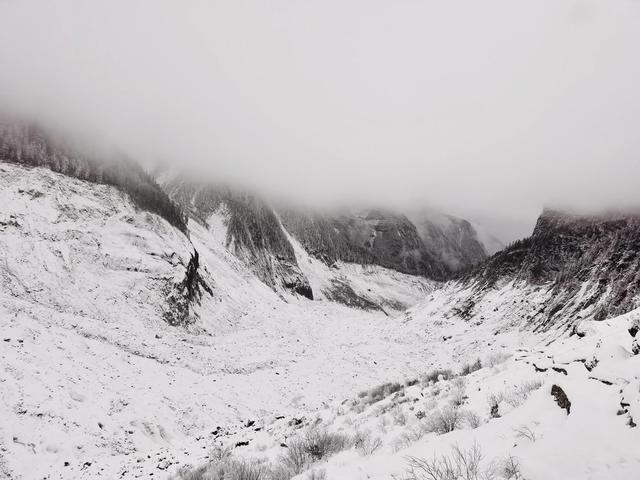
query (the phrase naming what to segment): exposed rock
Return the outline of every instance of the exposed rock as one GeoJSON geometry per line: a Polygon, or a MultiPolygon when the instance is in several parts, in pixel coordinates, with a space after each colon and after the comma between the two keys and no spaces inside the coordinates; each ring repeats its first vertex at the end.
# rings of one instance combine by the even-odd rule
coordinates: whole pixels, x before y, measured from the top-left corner
{"type": "Polygon", "coordinates": [[[571,404],[566,394],[562,388],[554,384],[551,389],[551,394],[554,398],[559,407],[566,410],[568,415],[570,414],[571,404]]]}
{"type": "MultiPolygon", "coordinates": [[[[460,282],[475,286],[478,297],[498,284],[510,281],[543,287],[549,294],[549,300],[538,310],[532,311],[529,321],[536,330],[544,330],[564,324],[568,328],[578,320],[586,318],[601,320],[626,313],[635,308],[635,302],[640,294],[640,213],[611,214],[596,216],[566,214],[546,209],[539,218],[531,236],[513,243],[465,275],[460,282]]],[[[584,330],[577,328],[574,332],[581,336],[584,330]]]]}

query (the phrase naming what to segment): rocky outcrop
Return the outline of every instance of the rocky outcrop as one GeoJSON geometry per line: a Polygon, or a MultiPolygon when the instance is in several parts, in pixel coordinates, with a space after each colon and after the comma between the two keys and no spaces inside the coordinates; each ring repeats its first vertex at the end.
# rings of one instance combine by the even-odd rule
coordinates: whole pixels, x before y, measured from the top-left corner
{"type": "Polygon", "coordinates": [[[566,411],[569,416],[571,409],[571,403],[563,389],[557,385],[554,384],[551,389],[551,394],[554,398],[558,406],[566,411]]]}
{"type": "Polygon", "coordinates": [[[359,212],[314,212],[283,208],[279,212],[284,226],[305,248],[311,255],[330,265],[337,261],[377,265],[409,274],[423,276],[431,279],[446,280],[456,272],[470,267],[485,259],[487,254],[472,225],[467,221],[443,215],[438,221],[428,219],[426,214],[414,215],[411,219],[405,215],[387,210],[376,209],[359,212]]]}
{"type": "MultiPolygon", "coordinates": [[[[416,227],[425,247],[432,257],[438,259],[451,272],[457,272],[469,269],[485,260],[488,255],[487,247],[483,243],[476,229],[469,221],[449,215],[443,215],[436,212],[426,210],[415,214],[410,217],[416,227]]],[[[499,242],[493,238],[494,243],[499,242]]]]}
{"type": "Polygon", "coordinates": [[[628,312],[638,306],[640,291],[640,214],[613,213],[600,215],[575,215],[547,209],[539,218],[531,236],[515,242],[493,256],[466,275],[461,282],[475,286],[478,295],[506,282],[543,288],[549,297],[542,307],[532,314],[536,329],[545,329],[562,324],[570,324],[581,318],[591,318],[601,320],[628,312]]]}
{"type": "Polygon", "coordinates": [[[213,291],[204,279],[200,271],[199,252],[195,248],[186,267],[183,280],[177,283],[169,283],[167,290],[167,307],[164,313],[164,317],[167,322],[172,325],[183,325],[191,323],[195,320],[195,316],[192,315],[193,307],[201,303],[202,296],[206,293],[212,297],[213,291]]]}
{"type": "Polygon", "coordinates": [[[226,246],[254,273],[267,285],[275,290],[283,288],[296,294],[313,300],[313,293],[308,280],[299,268],[293,248],[274,210],[266,203],[253,195],[235,191],[221,185],[200,185],[178,177],[164,182],[164,188],[173,200],[177,202],[192,218],[209,228],[213,228],[209,223],[211,216],[216,213],[224,218],[225,240],[226,246]]]}

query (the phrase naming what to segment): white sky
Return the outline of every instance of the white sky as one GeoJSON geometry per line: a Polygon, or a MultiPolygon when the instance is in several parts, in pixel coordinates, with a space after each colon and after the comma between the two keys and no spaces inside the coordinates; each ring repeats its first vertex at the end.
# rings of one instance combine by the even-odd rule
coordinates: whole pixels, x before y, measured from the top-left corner
{"type": "Polygon", "coordinates": [[[587,209],[640,204],[640,0],[424,1],[395,0],[141,1],[0,0],[0,106],[44,117],[66,128],[103,136],[146,162],[162,160],[220,179],[244,182],[270,192],[308,202],[359,202],[396,205],[425,204],[493,224],[501,237],[508,238],[526,233],[544,204],[587,209]]]}

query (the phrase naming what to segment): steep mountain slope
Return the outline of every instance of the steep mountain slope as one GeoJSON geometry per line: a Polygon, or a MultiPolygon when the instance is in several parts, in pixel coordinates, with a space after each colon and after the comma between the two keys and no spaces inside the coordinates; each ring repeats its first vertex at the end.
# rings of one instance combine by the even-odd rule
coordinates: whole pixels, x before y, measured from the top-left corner
{"type": "Polygon", "coordinates": [[[129,198],[113,187],[92,184],[54,173],[47,169],[0,163],[0,189],[1,193],[0,232],[2,236],[2,265],[0,279],[5,294],[78,316],[94,316],[108,322],[121,315],[140,316],[138,308],[144,309],[147,316],[159,316],[173,324],[194,322],[193,312],[204,293],[210,298],[212,278],[198,265],[198,255],[186,236],[160,217],[138,210],[129,198]],[[132,305],[130,299],[146,300],[132,305]],[[111,302],[113,309],[103,307],[111,302]]]}
{"type": "Polygon", "coordinates": [[[184,233],[186,233],[186,223],[181,211],[171,202],[167,196],[151,177],[137,164],[122,154],[111,152],[107,154],[90,154],[64,140],[59,136],[55,136],[40,126],[19,121],[10,121],[0,117],[0,162],[10,162],[35,167],[47,167],[53,171],[91,182],[116,186],[122,191],[128,194],[133,202],[140,208],[158,214],[184,233]]]}
{"type": "Polygon", "coordinates": [[[189,238],[161,217],[138,208],[131,198],[115,187],[84,181],[46,169],[0,162],[0,326],[0,479],[146,478],[160,475],[175,462],[188,462],[191,455],[209,443],[216,429],[232,429],[237,422],[264,415],[295,415],[321,406],[322,402],[385,377],[417,368],[427,346],[423,345],[406,354],[406,344],[418,341],[396,330],[384,311],[415,303],[434,287],[429,281],[377,268],[371,271],[348,265],[334,270],[318,264],[301,250],[293,252],[319,287],[318,303],[267,288],[227,246],[224,217],[212,215],[210,228],[191,221],[189,238]],[[322,293],[322,285],[334,278],[342,279],[376,308],[348,308],[327,299],[322,293]],[[379,350],[390,354],[378,359],[379,350]]]}
{"type": "Polygon", "coordinates": [[[612,213],[600,215],[577,215],[547,210],[540,217],[531,236],[510,245],[490,258],[468,273],[459,281],[447,286],[451,296],[451,312],[464,318],[485,315],[501,306],[490,300],[497,291],[517,304],[519,308],[511,310],[509,323],[525,325],[536,330],[544,330],[553,328],[568,329],[580,319],[589,318],[600,320],[625,313],[640,305],[640,217],[635,214],[612,213]]]}
{"type": "Polygon", "coordinates": [[[493,253],[500,248],[492,238],[483,238],[472,224],[466,220],[452,216],[440,214],[429,210],[424,210],[410,215],[411,220],[415,224],[426,249],[452,272],[464,270],[478,264],[487,258],[488,253],[493,253]]]}
{"type": "Polygon", "coordinates": [[[280,210],[282,221],[286,229],[314,256],[329,264],[339,260],[349,262],[378,265],[405,273],[441,280],[449,278],[456,271],[468,268],[485,259],[487,254],[472,225],[465,220],[433,213],[428,215],[424,212],[409,218],[402,214],[378,209],[359,212],[340,212],[334,213],[301,211],[289,208],[280,210]]]}
{"type": "Polygon", "coordinates": [[[239,258],[267,285],[272,287],[277,291],[282,288],[313,300],[313,293],[307,280],[298,267],[294,251],[274,211],[266,204],[257,198],[247,194],[235,192],[223,186],[197,186],[178,177],[163,181],[165,191],[196,221],[208,228],[216,221],[212,217],[224,217],[224,226],[218,223],[217,228],[222,227],[226,233],[225,244],[239,258]]]}
{"type": "MultiPolygon", "coordinates": [[[[200,185],[182,178],[165,176],[161,181],[165,190],[189,215],[194,221],[209,231],[213,239],[230,251],[268,286],[280,294],[293,293],[315,300],[328,300],[363,309],[384,311],[401,310],[413,304],[434,288],[433,282],[423,276],[413,277],[420,272],[414,269],[407,273],[394,262],[379,262],[374,255],[357,246],[357,241],[346,237],[336,237],[344,254],[327,261],[326,255],[319,261],[317,252],[311,254],[289,229],[290,217],[285,217],[259,198],[224,186],[200,185]]],[[[419,247],[420,240],[415,233],[415,228],[404,219],[404,223],[388,223],[387,243],[398,237],[398,257],[403,255],[408,258],[421,255],[418,249],[405,254],[402,238],[409,237],[419,247]]],[[[324,222],[317,232],[322,236],[332,235],[335,229],[324,222]]],[[[363,233],[352,228],[353,236],[363,233]]]]}

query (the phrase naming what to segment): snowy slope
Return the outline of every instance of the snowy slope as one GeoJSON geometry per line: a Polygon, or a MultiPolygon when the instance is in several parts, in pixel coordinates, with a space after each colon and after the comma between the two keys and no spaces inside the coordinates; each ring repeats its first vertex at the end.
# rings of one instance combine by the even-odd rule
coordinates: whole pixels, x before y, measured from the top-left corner
{"type": "MultiPolygon", "coordinates": [[[[414,349],[415,338],[406,336],[381,310],[350,309],[323,299],[315,302],[266,287],[222,242],[224,223],[217,219],[208,228],[192,222],[189,239],[158,216],[138,210],[117,188],[84,182],[43,169],[0,163],[0,341],[0,477],[32,479],[49,478],[149,478],[191,461],[212,444],[212,432],[234,429],[249,418],[271,418],[275,415],[300,416],[358,388],[419,369],[427,345],[414,349]],[[190,323],[183,327],[172,327],[164,320],[182,286],[194,250],[199,251],[200,273],[209,290],[190,306],[190,323]]],[[[403,289],[406,278],[379,270],[373,278],[358,267],[346,265],[342,274],[364,291],[371,277],[372,298],[386,305],[414,304],[429,286],[421,280],[403,289]]]]}
{"type": "Polygon", "coordinates": [[[513,303],[497,296],[494,300],[503,310],[484,319],[476,317],[465,319],[441,313],[450,295],[443,290],[437,290],[426,303],[409,311],[399,319],[404,332],[427,341],[429,348],[425,354],[422,374],[415,378],[408,374],[396,377],[397,385],[388,387],[381,397],[374,397],[375,387],[352,395],[306,417],[300,425],[279,421],[266,421],[258,434],[247,428],[217,440],[223,445],[233,446],[240,439],[250,442],[247,447],[233,449],[233,455],[264,466],[279,465],[289,452],[282,442],[291,445],[309,431],[327,431],[361,439],[346,445],[343,451],[309,463],[297,480],[323,475],[328,479],[379,480],[391,478],[437,479],[450,477],[412,476],[409,470],[411,457],[430,461],[451,454],[455,446],[468,453],[477,447],[482,455],[480,467],[495,476],[474,478],[631,480],[636,478],[640,462],[640,430],[635,426],[640,414],[640,350],[628,329],[640,323],[640,309],[604,322],[584,321],[573,336],[533,334],[527,329],[505,328],[503,314],[511,312],[513,303]],[[557,403],[552,394],[559,386],[571,402],[569,412],[557,403]],[[451,431],[438,430],[442,420],[454,411],[457,416],[451,431]],[[479,358],[481,364],[465,373],[462,366],[473,364],[479,358]],[[438,376],[433,369],[450,369],[451,373],[438,376]]]}

